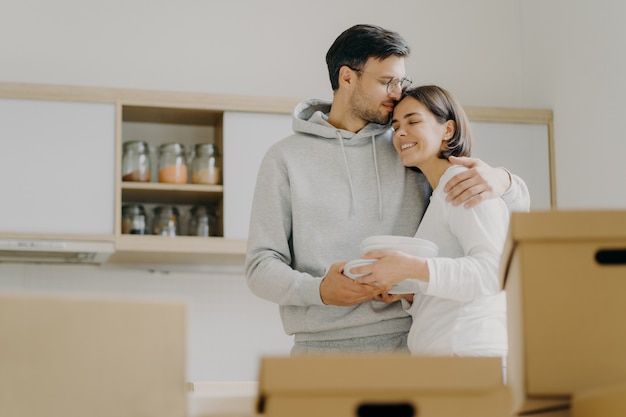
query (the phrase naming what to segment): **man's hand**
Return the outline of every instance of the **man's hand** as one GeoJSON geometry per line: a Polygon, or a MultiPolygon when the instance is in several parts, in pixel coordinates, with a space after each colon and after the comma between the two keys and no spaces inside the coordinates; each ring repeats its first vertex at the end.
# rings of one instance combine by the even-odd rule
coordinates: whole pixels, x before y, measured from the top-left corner
{"type": "Polygon", "coordinates": [[[320,285],[320,295],[323,302],[328,305],[349,306],[359,304],[369,300],[382,292],[383,288],[375,285],[363,284],[359,284],[342,274],[343,268],[346,262],[340,262],[332,265],[320,285]]]}
{"type": "Polygon", "coordinates": [[[390,304],[394,302],[398,301],[403,298],[407,298],[407,300],[409,295],[411,303],[413,299],[413,294],[389,294],[385,292],[378,295],[374,298],[376,300],[385,302],[386,304],[390,304]]]}
{"type": "Polygon", "coordinates": [[[488,199],[499,197],[511,186],[511,178],[506,170],[499,168],[494,168],[477,158],[461,157],[457,157],[451,156],[449,159],[453,164],[462,165],[470,169],[453,177],[445,184],[444,191],[448,194],[446,200],[456,206],[462,204],[467,208],[473,207],[488,199]]]}

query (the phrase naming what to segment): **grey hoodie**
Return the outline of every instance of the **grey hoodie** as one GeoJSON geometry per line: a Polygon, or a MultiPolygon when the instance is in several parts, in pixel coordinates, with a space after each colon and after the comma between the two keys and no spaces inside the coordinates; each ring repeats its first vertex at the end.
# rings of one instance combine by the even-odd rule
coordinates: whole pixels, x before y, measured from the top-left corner
{"type": "Polygon", "coordinates": [[[356,133],[338,129],[327,122],[331,101],[313,99],[299,104],[293,112],[294,134],[274,144],[264,157],[258,175],[251,216],[246,263],[246,273],[249,289],[258,296],[278,304],[286,333],[295,335],[295,341],[331,340],[387,334],[408,331],[411,320],[399,303],[388,304],[373,300],[355,306],[345,307],[324,305],[320,297],[319,285],[331,263],[359,258],[359,244],[365,237],[373,235],[392,235],[413,236],[424,212],[431,190],[424,176],[403,166],[391,142],[392,134],[388,125],[369,124],[356,133]]]}

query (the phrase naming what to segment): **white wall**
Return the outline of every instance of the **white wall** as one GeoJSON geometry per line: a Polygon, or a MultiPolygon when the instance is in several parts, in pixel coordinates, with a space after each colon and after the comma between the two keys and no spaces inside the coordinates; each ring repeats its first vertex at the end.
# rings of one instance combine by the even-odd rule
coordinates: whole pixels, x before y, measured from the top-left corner
{"type": "Polygon", "coordinates": [[[626,49],[623,44],[626,37],[626,3],[622,0],[601,0],[597,1],[579,0],[522,0],[522,18],[524,23],[523,40],[523,81],[527,105],[554,109],[557,198],[559,208],[626,208],[626,135],[622,126],[626,109],[626,49]]]}
{"type": "Polygon", "coordinates": [[[187,378],[191,381],[226,380],[256,380],[258,371],[258,359],[264,355],[288,354],[292,343],[291,338],[285,335],[278,314],[278,307],[253,295],[248,289],[242,271],[190,272],[169,272],[121,269],[83,265],[63,266],[0,264],[0,291],[27,291],[59,294],[116,296],[125,299],[145,299],[152,300],[171,299],[186,303],[188,316],[187,337],[187,378]]]}
{"type": "MultiPolygon", "coordinates": [[[[564,208],[626,208],[626,165],[621,161],[626,150],[619,123],[624,114],[625,51],[622,44],[626,36],[623,0],[445,0],[436,2],[403,0],[384,3],[368,0],[320,0],[313,2],[294,0],[236,0],[232,1],[188,0],[112,0],[106,1],[58,0],[54,2],[31,0],[2,0],[0,18],[0,81],[42,83],[290,97],[332,97],[323,56],[338,33],[355,23],[375,23],[399,31],[414,48],[406,70],[419,83],[438,83],[452,90],[465,105],[553,108],[555,116],[557,206],[564,208]]],[[[0,288],[44,289],[59,291],[107,292],[190,297],[190,380],[255,379],[255,356],[268,351],[287,352],[291,342],[281,331],[276,307],[248,294],[242,274],[171,273],[165,277],[144,272],[73,267],[0,266],[0,288]],[[224,340],[231,341],[234,349],[247,344],[230,362],[235,368],[219,370],[214,354],[228,348],[224,340]]]]}
{"type": "Polygon", "coordinates": [[[412,0],[400,0],[385,4],[369,0],[321,0],[314,2],[298,0],[240,0],[228,1],[206,0],[123,0],[98,1],[62,0],[47,2],[32,0],[3,0],[0,20],[1,80],[81,85],[294,97],[330,97],[331,93],[324,58],[327,49],[339,32],[356,23],[374,23],[399,31],[413,47],[415,52],[408,70],[419,82],[443,82],[470,104],[503,105],[520,104],[520,23],[518,1],[485,0],[424,2],[412,0]]]}
{"type": "Polygon", "coordinates": [[[32,0],[3,0],[0,24],[0,81],[26,82],[294,97],[332,97],[324,62],[325,52],[338,33],[355,23],[375,23],[399,31],[414,48],[406,70],[419,84],[436,83],[448,87],[465,105],[549,108],[554,110],[558,208],[626,208],[626,165],[620,161],[626,145],[617,129],[624,110],[626,52],[624,48],[626,4],[623,0],[446,0],[437,2],[400,0],[385,5],[369,0],[320,0],[314,3],[300,0],[239,0],[233,1],[183,0],[176,2],[162,0],[98,1],[62,0],[51,2],[32,0]]]}

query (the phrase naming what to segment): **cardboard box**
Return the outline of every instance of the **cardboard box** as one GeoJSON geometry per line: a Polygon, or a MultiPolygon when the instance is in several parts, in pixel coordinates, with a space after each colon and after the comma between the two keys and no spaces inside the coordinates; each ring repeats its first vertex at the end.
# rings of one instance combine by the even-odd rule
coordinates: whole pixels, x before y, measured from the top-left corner
{"type": "Polygon", "coordinates": [[[626,382],[615,386],[603,387],[575,393],[572,399],[572,417],[622,417],[626,416],[626,382]]]}
{"type": "Polygon", "coordinates": [[[422,357],[403,355],[319,355],[321,356],[266,357],[261,361],[257,410],[268,417],[408,417],[412,416],[429,417],[445,417],[461,415],[465,417],[497,417],[510,416],[512,412],[510,389],[503,384],[501,359],[496,358],[422,357]]]}
{"type": "MultiPolygon", "coordinates": [[[[521,415],[525,417],[572,417],[570,405],[564,406],[565,405],[555,406],[556,407],[541,410],[531,411],[525,412],[521,415]]],[[[594,417],[600,417],[599,415],[594,417]]],[[[515,415],[520,415],[519,413],[515,415]]]]}
{"type": "Polygon", "coordinates": [[[626,266],[626,211],[552,211],[546,212],[516,213],[512,215],[509,234],[503,257],[502,278],[507,295],[509,326],[509,352],[507,366],[507,382],[512,386],[515,409],[527,411],[567,404],[574,392],[626,380],[626,266]]]}
{"type": "Polygon", "coordinates": [[[122,300],[87,297],[67,297],[44,295],[0,294],[0,416],[39,417],[135,417],[139,416],[162,417],[185,417],[187,413],[186,373],[186,313],[184,304],[122,300]]]}

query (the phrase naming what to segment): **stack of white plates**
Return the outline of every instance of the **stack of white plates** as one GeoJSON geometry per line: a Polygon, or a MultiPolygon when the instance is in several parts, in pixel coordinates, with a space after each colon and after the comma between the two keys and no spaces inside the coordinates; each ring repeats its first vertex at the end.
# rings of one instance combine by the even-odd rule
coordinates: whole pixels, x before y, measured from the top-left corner
{"type": "MultiPolygon", "coordinates": [[[[437,256],[439,248],[435,243],[424,239],[410,237],[386,235],[379,235],[377,236],[371,236],[363,240],[360,247],[361,254],[379,250],[393,250],[403,252],[411,255],[423,257],[433,257],[437,256]]],[[[388,293],[392,294],[413,293],[419,290],[415,279],[407,279],[397,284],[388,293]]],[[[351,273],[351,268],[370,264],[376,261],[375,259],[357,259],[347,263],[344,268],[344,275],[350,278],[355,279],[364,275],[351,273]]]]}
{"type": "Polygon", "coordinates": [[[382,235],[366,237],[362,242],[360,247],[361,251],[361,254],[368,252],[379,250],[393,250],[400,251],[417,256],[426,257],[433,257],[437,255],[439,248],[435,243],[427,240],[413,237],[382,235]]]}

